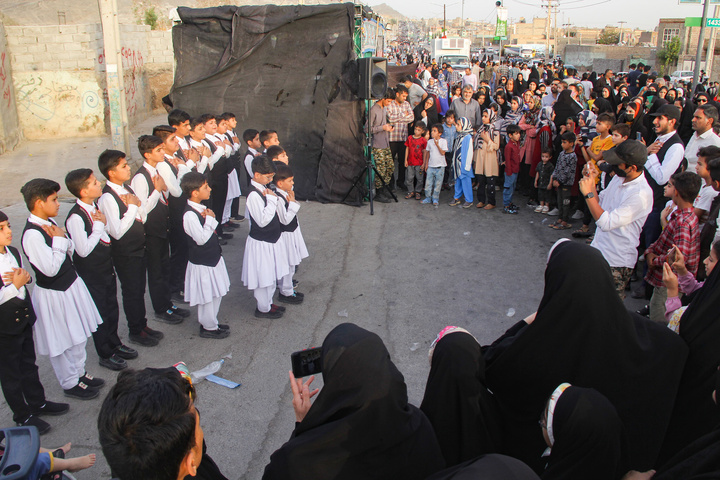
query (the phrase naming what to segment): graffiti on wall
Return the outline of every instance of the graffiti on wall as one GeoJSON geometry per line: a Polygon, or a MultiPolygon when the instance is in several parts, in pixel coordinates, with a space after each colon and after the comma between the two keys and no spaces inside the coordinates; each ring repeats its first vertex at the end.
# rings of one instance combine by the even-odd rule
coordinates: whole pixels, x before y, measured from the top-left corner
{"type": "Polygon", "coordinates": [[[8,109],[11,105],[11,88],[12,86],[7,72],[6,61],[6,52],[2,52],[0,55],[0,91],[2,92],[2,96],[4,103],[6,100],[8,109]]]}
{"type": "MultiPolygon", "coordinates": [[[[135,116],[146,111],[147,107],[146,91],[147,81],[143,73],[144,59],[141,52],[128,47],[122,47],[120,53],[122,64],[125,101],[129,119],[132,124],[135,116]]],[[[109,119],[110,109],[107,89],[103,90],[103,98],[105,106],[105,118],[109,119]]],[[[105,65],[105,56],[102,52],[97,59],[98,65],[105,65]]]]}

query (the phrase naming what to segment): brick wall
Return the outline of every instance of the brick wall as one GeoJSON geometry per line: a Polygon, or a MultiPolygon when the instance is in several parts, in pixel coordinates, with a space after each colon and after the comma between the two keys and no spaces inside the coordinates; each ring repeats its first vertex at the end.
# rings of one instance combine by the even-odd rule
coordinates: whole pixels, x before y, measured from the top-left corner
{"type": "Polygon", "coordinates": [[[652,66],[656,64],[656,48],[648,47],[627,47],[612,45],[566,45],[564,50],[563,59],[565,63],[573,65],[581,71],[584,69],[600,71],[606,68],[612,68],[616,70],[627,70],[630,63],[633,63],[634,59],[641,59],[651,62],[652,66]]]}
{"type": "MultiPolygon", "coordinates": [[[[14,83],[19,121],[25,137],[29,139],[68,136],[95,136],[109,132],[109,109],[107,98],[102,30],[100,24],[31,26],[7,26],[8,55],[15,73],[14,83]]],[[[120,25],[121,51],[125,96],[130,126],[143,120],[155,109],[160,108],[160,98],[168,93],[172,81],[174,62],[170,31],[151,31],[147,25],[120,25]]]]}

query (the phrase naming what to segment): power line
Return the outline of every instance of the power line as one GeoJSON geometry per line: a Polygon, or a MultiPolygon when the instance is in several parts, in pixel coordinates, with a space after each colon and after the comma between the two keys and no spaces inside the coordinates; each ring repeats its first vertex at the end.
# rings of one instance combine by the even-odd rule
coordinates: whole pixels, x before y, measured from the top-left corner
{"type": "Polygon", "coordinates": [[[563,10],[569,10],[585,8],[599,5],[611,2],[613,0],[605,0],[600,2],[588,5],[586,5],[574,7],[563,8],[563,10]]]}

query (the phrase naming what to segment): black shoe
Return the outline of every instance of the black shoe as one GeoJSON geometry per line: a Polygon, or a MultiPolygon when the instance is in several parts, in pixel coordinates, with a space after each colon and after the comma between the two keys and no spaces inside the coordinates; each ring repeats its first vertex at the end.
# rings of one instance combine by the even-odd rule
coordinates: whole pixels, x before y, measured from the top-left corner
{"type": "Polygon", "coordinates": [[[649,317],[650,309],[649,310],[649,305],[645,305],[644,307],[636,311],[637,314],[644,316],[649,317]]]}
{"type": "Polygon", "coordinates": [[[181,323],[185,318],[180,315],[176,314],[172,309],[166,310],[168,311],[158,313],[157,311],[155,314],[155,319],[161,322],[171,324],[177,324],[181,323]]]}
{"type": "Polygon", "coordinates": [[[80,377],[79,382],[83,383],[89,387],[98,389],[105,385],[105,381],[100,378],[96,378],[88,373],[86,371],[83,376],[80,377]]]}
{"type": "Polygon", "coordinates": [[[184,297],[184,293],[185,292],[182,291],[178,292],[174,292],[171,296],[171,301],[174,303],[178,303],[186,304],[190,303],[186,301],[184,297]]]}
{"type": "Polygon", "coordinates": [[[256,307],[255,314],[254,314],[256,318],[260,318],[277,319],[283,317],[283,312],[273,306],[270,311],[266,312],[261,312],[256,307]]]}
{"type": "Polygon", "coordinates": [[[121,345],[115,348],[114,354],[119,357],[126,360],[138,358],[138,352],[134,349],[125,345],[121,344],[121,345]]]}
{"type": "Polygon", "coordinates": [[[230,333],[229,329],[225,330],[219,328],[215,330],[208,330],[201,326],[200,327],[200,331],[199,336],[203,338],[222,339],[228,337],[230,333]]]}
{"type": "Polygon", "coordinates": [[[159,345],[159,340],[151,336],[147,332],[143,331],[139,334],[135,334],[129,333],[129,339],[132,343],[137,344],[142,346],[151,347],[159,345]]]}
{"type": "Polygon", "coordinates": [[[115,354],[113,354],[108,358],[99,358],[99,365],[103,367],[107,368],[111,370],[118,371],[122,370],[128,367],[127,362],[122,358],[115,354]]]}
{"type": "Polygon", "coordinates": [[[242,215],[239,215],[239,214],[232,217],[233,219],[239,222],[243,222],[245,219],[246,218],[242,215]]]}
{"type": "Polygon", "coordinates": [[[223,324],[218,324],[218,329],[223,330],[228,330],[230,329],[229,325],[223,324]]]}
{"type": "Polygon", "coordinates": [[[380,203],[391,203],[391,199],[386,196],[382,194],[377,194],[374,198],[374,200],[380,203]]]}
{"type": "Polygon", "coordinates": [[[300,304],[305,300],[301,297],[295,294],[287,296],[280,293],[278,297],[278,301],[285,303],[292,304],[300,304]]]}
{"type": "Polygon", "coordinates": [[[229,233],[223,233],[219,235],[220,238],[226,240],[232,239],[234,236],[233,234],[229,233]]]}
{"type": "Polygon", "coordinates": [[[271,304],[271,308],[273,308],[279,310],[280,312],[284,312],[286,311],[286,307],[274,304],[271,304]]]}
{"type": "Polygon", "coordinates": [[[62,403],[46,401],[43,406],[31,409],[31,413],[33,416],[50,415],[55,416],[64,414],[69,411],[69,405],[66,403],[62,403]]]}
{"type": "Polygon", "coordinates": [[[85,400],[96,398],[99,394],[99,390],[92,388],[81,382],[78,383],[78,384],[70,389],[64,390],[64,395],[70,397],[85,400]]]}
{"type": "Polygon", "coordinates": [[[171,308],[173,312],[174,315],[177,315],[183,318],[187,318],[192,314],[189,310],[177,307],[178,306],[173,305],[171,308]]]}
{"type": "Polygon", "coordinates": [[[299,297],[303,299],[304,299],[304,294],[300,292],[296,291],[295,290],[294,294],[299,297]]]}
{"type": "Polygon", "coordinates": [[[151,337],[160,340],[164,338],[164,334],[160,331],[154,330],[146,326],[143,330],[146,333],[151,337]]]}
{"type": "Polygon", "coordinates": [[[48,423],[37,417],[30,415],[25,421],[21,422],[17,422],[16,425],[20,427],[28,427],[33,426],[37,428],[40,435],[42,435],[50,431],[51,427],[48,423]]]}
{"type": "Polygon", "coordinates": [[[222,239],[224,238],[219,237],[218,240],[219,245],[223,246],[228,244],[227,240],[222,239]]]}
{"type": "Polygon", "coordinates": [[[223,224],[222,226],[224,230],[228,230],[232,231],[238,228],[238,226],[232,223],[228,223],[230,222],[223,224]]]}

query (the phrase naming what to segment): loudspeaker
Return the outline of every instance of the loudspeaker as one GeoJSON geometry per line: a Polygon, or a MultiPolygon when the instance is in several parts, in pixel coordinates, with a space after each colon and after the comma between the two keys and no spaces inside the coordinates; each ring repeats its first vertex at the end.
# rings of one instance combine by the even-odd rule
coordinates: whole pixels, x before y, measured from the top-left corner
{"type": "Polygon", "coordinates": [[[362,99],[380,99],[384,98],[388,86],[387,69],[387,59],[380,57],[368,57],[358,59],[359,75],[359,82],[358,97],[362,99]]]}

